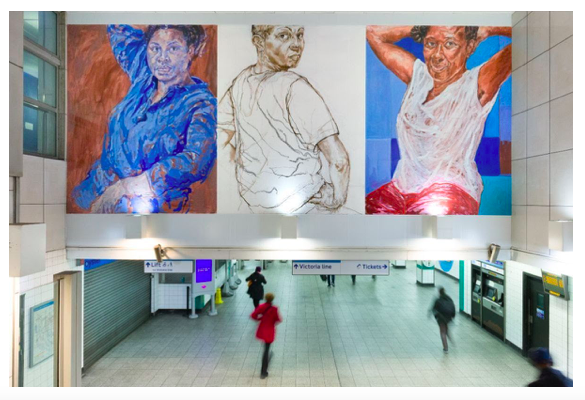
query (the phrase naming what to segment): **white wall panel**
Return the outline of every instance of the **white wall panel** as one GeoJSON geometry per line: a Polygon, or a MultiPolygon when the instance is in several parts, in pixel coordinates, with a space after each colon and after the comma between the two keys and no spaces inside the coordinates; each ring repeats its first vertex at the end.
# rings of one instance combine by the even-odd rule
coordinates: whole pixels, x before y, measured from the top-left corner
{"type": "Polygon", "coordinates": [[[513,115],[517,114],[526,110],[527,106],[527,69],[526,65],[525,65],[513,71],[512,76],[512,113],[513,115]]]}
{"type": "Polygon", "coordinates": [[[20,223],[44,223],[44,205],[20,205],[20,223]]]}
{"type": "Polygon", "coordinates": [[[523,19],[527,17],[527,11],[517,11],[512,14],[512,25],[515,25],[522,21],[523,19]]]}
{"type": "Polygon", "coordinates": [[[529,110],[528,110],[527,115],[526,154],[527,157],[531,157],[550,153],[549,152],[549,104],[547,103],[542,105],[529,110]]]}
{"type": "Polygon", "coordinates": [[[44,207],[45,223],[47,227],[47,251],[52,251],[64,249],[66,245],[65,207],[63,203],[62,205],[45,205],[44,207]]]}
{"type": "Polygon", "coordinates": [[[545,11],[534,11],[529,14],[527,18],[528,34],[528,41],[527,59],[528,62],[549,49],[549,12],[545,11]]]}
{"type": "Polygon", "coordinates": [[[512,41],[514,50],[512,54],[512,69],[514,70],[521,66],[525,64],[527,60],[527,19],[522,19],[519,23],[513,26],[512,33],[512,41]]]}
{"type": "Polygon", "coordinates": [[[40,157],[30,156],[25,155],[23,158],[23,175],[20,181],[20,200],[21,204],[37,204],[35,205],[43,204],[44,198],[44,159],[40,157]]]}
{"type": "Polygon", "coordinates": [[[527,113],[523,112],[512,117],[512,134],[511,132],[512,140],[512,160],[526,158],[526,151],[527,129],[527,113]]]}
{"type": "Polygon", "coordinates": [[[549,62],[550,58],[548,52],[543,54],[528,62],[527,67],[527,107],[529,109],[542,104],[549,100],[549,62]]]}
{"type": "Polygon", "coordinates": [[[551,11],[550,14],[550,45],[554,46],[559,43],[573,34],[573,11],[551,11]]]}
{"type": "Polygon", "coordinates": [[[549,155],[544,155],[527,159],[527,205],[549,206],[549,155]]]}
{"type": "Polygon", "coordinates": [[[549,255],[548,242],[548,231],[549,211],[549,207],[529,206],[527,208],[527,250],[542,254],[549,255]]]}
{"type": "Polygon", "coordinates": [[[512,247],[519,249],[526,250],[527,242],[526,244],[527,230],[527,206],[512,206],[512,218],[511,225],[512,233],[511,231],[512,247]]]}
{"type": "Polygon", "coordinates": [[[267,259],[288,259],[282,253],[290,250],[295,257],[301,257],[299,251],[306,251],[305,255],[318,258],[375,259],[466,259],[487,257],[487,246],[493,242],[501,245],[503,253],[511,246],[510,227],[511,217],[481,216],[456,216],[439,218],[439,228],[449,225],[455,239],[443,240],[422,238],[422,217],[415,216],[298,216],[299,239],[280,240],[280,217],[272,215],[158,215],[143,216],[148,234],[141,239],[126,239],[126,225],[131,226],[135,217],[123,215],[71,215],[66,216],[67,224],[67,246],[75,258],[100,258],[141,259],[153,257],[153,247],[158,243],[175,249],[177,256],[184,255],[188,249],[193,249],[212,258],[226,259],[231,258],[258,258],[258,251],[267,259]],[[229,256],[230,252],[238,250],[238,256],[229,256]],[[103,251],[110,252],[108,257],[103,256],[103,251]],[[276,250],[279,254],[268,254],[276,250]]]}
{"type": "Polygon", "coordinates": [[[573,147],[573,95],[569,93],[569,95],[561,97],[550,102],[550,152],[557,152],[572,149],[573,147]]]}
{"type": "Polygon", "coordinates": [[[527,205],[527,193],[526,189],[527,179],[527,163],[526,159],[512,161],[512,205],[527,205]]]}
{"type": "Polygon", "coordinates": [[[573,92],[573,38],[571,37],[550,50],[550,98],[554,99],[569,93],[573,92]]]}
{"type": "Polygon", "coordinates": [[[66,204],[66,162],[60,160],[44,159],[44,204],[66,204]]]}
{"type": "Polygon", "coordinates": [[[573,150],[550,154],[550,180],[551,184],[550,187],[551,205],[558,206],[573,206],[573,151],[573,150]]]}

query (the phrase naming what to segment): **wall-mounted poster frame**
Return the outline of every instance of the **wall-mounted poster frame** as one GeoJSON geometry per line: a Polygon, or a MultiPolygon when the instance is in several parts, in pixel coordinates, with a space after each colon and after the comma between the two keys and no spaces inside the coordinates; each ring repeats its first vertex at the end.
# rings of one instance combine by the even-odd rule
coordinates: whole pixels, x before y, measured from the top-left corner
{"type": "Polygon", "coordinates": [[[31,307],[30,316],[30,350],[29,369],[51,357],[54,351],[54,300],[50,300],[31,307]]]}

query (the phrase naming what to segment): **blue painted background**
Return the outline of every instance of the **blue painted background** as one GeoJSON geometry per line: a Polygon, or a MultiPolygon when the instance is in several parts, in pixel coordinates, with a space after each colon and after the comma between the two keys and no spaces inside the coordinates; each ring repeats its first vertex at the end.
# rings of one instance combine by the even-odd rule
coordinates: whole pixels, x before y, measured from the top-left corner
{"type": "MultiPolygon", "coordinates": [[[[396,132],[396,120],[407,85],[401,81],[380,62],[373,52],[368,43],[366,43],[366,195],[391,180],[400,157],[396,132]]],[[[479,211],[479,215],[511,215],[511,175],[500,173],[500,141],[511,141],[511,78],[508,78],[502,86],[495,104],[487,118],[483,137],[480,143],[475,160],[484,185],[479,211]]],[[[468,60],[466,68],[470,69],[485,62],[501,49],[511,43],[511,39],[504,37],[490,37],[479,44],[473,55],[468,60]]],[[[395,44],[408,51],[424,62],[423,46],[410,38],[405,38],[395,44]]]]}

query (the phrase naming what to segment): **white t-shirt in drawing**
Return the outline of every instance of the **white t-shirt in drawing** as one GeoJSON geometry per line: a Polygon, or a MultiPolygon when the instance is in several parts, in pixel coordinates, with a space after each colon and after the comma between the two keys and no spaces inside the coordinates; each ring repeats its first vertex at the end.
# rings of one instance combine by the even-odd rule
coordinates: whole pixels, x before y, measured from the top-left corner
{"type": "Polygon", "coordinates": [[[317,145],[324,138],[338,133],[338,128],[328,108],[320,95],[305,78],[293,72],[271,72],[255,73],[253,65],[242,71],[235,79],[219,105],[218,128],[235,131],[232,143],[236,149],[236,176],[240,196],[254,212],[294,213],[319,191],[324,182],[321,172],[322,166],[317,145]]]}
{"type": "Polygon", "coordinates": [[[450,85],[439,95],[426,103],[424,103],[434,83],[425,63],[417,59],[414,64],[412,79],[407,88],[397,120],[397,135],[401,158],[398,163],[393,179],[401,193],[417,193],[435,183],[451,183],[459,186],[472,196],[476,201],[480,202],[483,185],[474,159],[483,134],[486,119],[497,98],[497,94],[483,107],[478,100],[478,77],[481,65],[467,71],[455,82],[450,85]]]}

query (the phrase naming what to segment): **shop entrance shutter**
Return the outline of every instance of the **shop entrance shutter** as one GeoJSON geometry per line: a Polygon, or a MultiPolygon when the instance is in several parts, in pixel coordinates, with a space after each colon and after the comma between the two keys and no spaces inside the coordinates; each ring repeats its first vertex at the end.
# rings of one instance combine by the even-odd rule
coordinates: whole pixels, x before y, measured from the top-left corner
{"type": "Polygon", "coordinates": [[[151,275],[144,273],[143,261],[125,261],[112,262],[90,270],[86,270],[84,274],[84,354],[84,370],[86,370],[149,318],[151,299],[151,275]]]}

